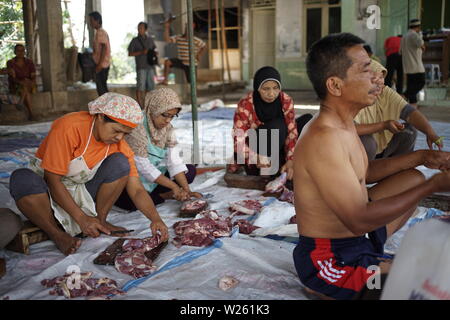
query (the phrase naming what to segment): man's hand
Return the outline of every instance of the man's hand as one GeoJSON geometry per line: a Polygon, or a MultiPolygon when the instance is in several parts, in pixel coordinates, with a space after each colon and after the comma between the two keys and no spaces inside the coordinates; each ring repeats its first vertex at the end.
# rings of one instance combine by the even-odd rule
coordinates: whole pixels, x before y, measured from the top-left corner
{"type": "Polygon", "coordinates": [[[108,235],[110,234],[110,230],[105,226],[101,224],[99,220],[97,218],[85,215],[80,222],[79,225],[84,235],[94,238],[98,237],[100,235],[100,231],[108,235]]]}
{"type": "Polygon", "coordinates": [[[95,72],[98,73],[102,70],[102,68],[99,63],[97,66],[96,64],[95,72]]]}
{"type": "Polygon", "coordinates": [[[161,237],[161,242],[164,242],[168,240],[169,239],[168,230],[167,226],[166,226],[162,220],[156,220],[158,221],[153,221],[150,226],[151,231],[153,236],[157,234],[158,233],[160,233],[161,237]]]}
{"type": "Polygon", "coordinates": [[[387,120],[385,121],[384,122],[384,129],[389,131],[394,134],[401,132],[405,127],[403,124],[395,120],[387,120]]]}
{"type": "Polygon", "coordinates": [[[288,160],[282,167],[280,171],[281,173],[286,172],[287,174],[287,178],[288,180],[292,180],[294,172],[293,167],[293,162],[292,160],[288,160]]]}
{"type": "Polygon", "coordinates": [[[445,171],[446,170],[450,169],[450,153],[448,152],[433,150],[420,150],[423,154],[423,165],[431,169],[437,169],[445,171]]]}
{"type": "Polygon", "coordinates": [[[442,150],[442,149],[444,146],[443,142],[443,138],[439,137],[435,132],[431,132],[433,133],[427,134],[427,143],[430,150],[433,150],[433,144],[435,144],[437,146],[438,150],[442,150]]]}

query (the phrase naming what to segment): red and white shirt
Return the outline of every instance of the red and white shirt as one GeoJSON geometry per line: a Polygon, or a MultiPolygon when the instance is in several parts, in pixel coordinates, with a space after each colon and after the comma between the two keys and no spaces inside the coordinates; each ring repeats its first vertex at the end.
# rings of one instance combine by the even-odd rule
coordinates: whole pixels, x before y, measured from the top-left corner
{"type": "MultiPolygon", "coordinates": [[[[245,157],[245,162],[247,165],[249,158],[255,157],[255,152],[249,148],[245,141],[246,135],[240,135],[236,134],[236,131],[241,130],[245,132],[250,129],[255,129],[264,123],[258,119],[253,102],[253,92],[249,92],[248,95],[239,101],[234,117],[233,131],[234,145],[234,152],[241,151],[243,150],[245,157]]],[[[282,109],[288,133],[285,142],[285,147],[286,161],[293,160],[294,149],[298,138],[298,133],[295,118],[294,104],[292,98],[284,92],[280,92],[282,105],[282,109]]]]}

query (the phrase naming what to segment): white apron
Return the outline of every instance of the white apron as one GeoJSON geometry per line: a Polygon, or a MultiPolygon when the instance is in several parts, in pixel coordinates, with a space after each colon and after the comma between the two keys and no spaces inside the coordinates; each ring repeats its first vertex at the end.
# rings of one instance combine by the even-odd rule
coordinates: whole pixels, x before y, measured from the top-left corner
{"type": "MultiPolygon", "coordinates": [[[[67,175],[63,176],[61,180],[69,192],[76,203],[86,215],[95,217],[97,215],[95,203],[85,185],[88,181],[92,180],[102,163],[108,155],[109,149],[109,144],[104,158],[91,169],[89,169],[83,157],[89,145],[93,130],[95,120],[94,118],[91,128],[89,137],[85,148],[82,154],[70,162],[67,175]]],[[[55,218],[61,223],[67,233],[74,236],[82,232],[80,227],[73,218],[55,202],[49,194],[52,209],[53,209],[55,218]]],[[[41,160],[37,158],[33,158],[30,162],[30,169],[42,176],[44,175],[44,170],[40,167],[41,160]]]]}

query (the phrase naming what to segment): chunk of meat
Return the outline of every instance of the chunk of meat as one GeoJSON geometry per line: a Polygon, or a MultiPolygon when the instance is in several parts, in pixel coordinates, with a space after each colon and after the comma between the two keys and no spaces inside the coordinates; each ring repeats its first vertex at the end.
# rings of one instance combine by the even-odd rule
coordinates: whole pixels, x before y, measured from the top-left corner
{"type": "Polygon", "coordinates": [[[200,199],[184,201],[180,209],[180,217],[193,217],[200,212],[206,210],[208,206],[208,202],[204,200],[200,199]]]}
{"type": "Polygon", "coordinates": [[[155,235],[157,236],[141,239],[127,239],[123,244],[123,253],[117,255],[115,259],[115,266],[117,270],[125,274],[131,275],[135,278],[145,277],[156,270],[156,266],[152,265],[152,260],[145,254],[158,247],[160,243],[160,235],[155,235]]]}
{"type": "Polygon", "coordinates": [[[229,219],[224,219],[221,217],[215,220],[208,217],[202,217],[204,218],[181,221],[176,222],[173,226],[176,236],[173,240],[173,244],[178,247],[185,245],[203,247],[211,245],[215,238],[229,236],[231,231],[231,224],[229,219]]]}
{"type": "Polygon", "coordinates": [[[117,255],[122,253],[123,251],[123,243],[128,239],[122,238],[115,240],[110,246],[109,246],[98,256],[93,260],[94,264],[105,265],[114,265],[115,263],[115,259],[117,255]]]}
{"type": "Polygon", "coordinates": [[[227,291],[236,287],[239,282],[236,278],[229,276],[223,276],[219,281],[219,288],[223,290],[223,291],[227,291]]]}
{"type": "Polygon", "coordinates": [[[288,202],[292,204],[294,204],[294,192],[290,190],[289,189],[284,187],[283,193],[282,193],[278,199],[279,201],[283,201],[288,202]]]}
{"type": "Polygon", "coordinates": [[[280,176],[266,184],[265,191],[269,193],[276,193],[282,190],[287,181],[287,176],[286,172],[283,172],[280,176]]]}
{"type": "Polygon", "coordinates": [[[260,212],[263,206],[262,205],[259,201],[255,200],[242,200],[231,204],[231,205],[229,209],[233,214],[240,215],[254,215],[260,212]]]}
{"type": "Polygon", "coordinates": [[[252,225],[248,220],[244,219],[238,219],[240,220],[236,220],[233,224],[233,226],[236,226],[236,224],[239,228],[239,232],[242,234],[251,234],[252,232],[260,227],[252,225]]]}
{"type": "Polygon", "coordinates": [[[296,215],[295,215],[291,217],[289,221],[289,224],[297,224],[297,222],[296,215]]]}
{"type": "Polygon", "coordinates": [[[156,270],[156,266],[152,266],[152,261],[147,258],[142,250],[137,249],[137,250],[128,251],[116,257],[115,262],[115,266],[117,270],[125,274],[131,275],[135,278],[139,278],[144,277],[148,275],[156,270]]]}
{"type": "Polygon", "coordinates": [[[118,288],[117,284],[114,280],[107,278],[92,278],[92,272],[85,272],[81,273],[77,273],[67,274],[50,279],[45,279],[41,281],[42,285],[48,288],[54,288],[48,292],[50,295],[65,296],[66,298],[89,297],[89,298],[98,297],[108,298],[108,295],[124,294],[126,293],[118,288]]]}

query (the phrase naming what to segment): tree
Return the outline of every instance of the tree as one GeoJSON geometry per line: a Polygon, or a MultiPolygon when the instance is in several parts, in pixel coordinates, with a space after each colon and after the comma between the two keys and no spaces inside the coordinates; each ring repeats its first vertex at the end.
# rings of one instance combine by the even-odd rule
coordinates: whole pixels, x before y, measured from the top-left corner
{"type": "Polygon", "coordinates": [[[14,46],[18,43],[25,44],[24,35],[23,17],[22,8],[22,1],[4,0],[0,0],[0,68],[6,67],[6,61],[14,57],[14,46]]]}
{"type": "Polygon", "coordinates": [[[112,62],[110,72],[110,78],[112,82],[121,83],[127,80],[124,78],[128,75],[135,73],[134,58],[128,56],[128,46],[134,36],[132,33],[127,33],[127,34],[121,47],[123,49],[118,52],[115,52],[112,56],[112,62]]]}

